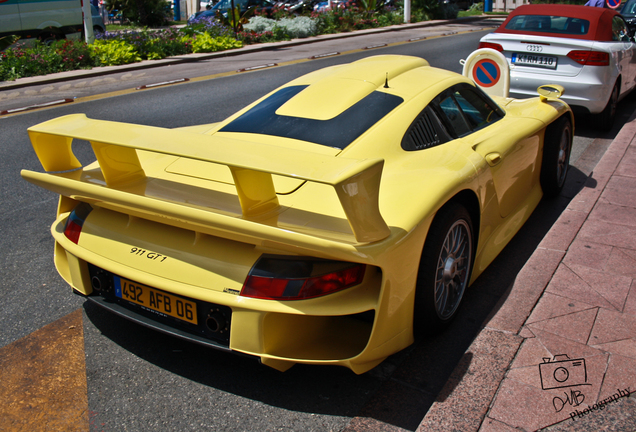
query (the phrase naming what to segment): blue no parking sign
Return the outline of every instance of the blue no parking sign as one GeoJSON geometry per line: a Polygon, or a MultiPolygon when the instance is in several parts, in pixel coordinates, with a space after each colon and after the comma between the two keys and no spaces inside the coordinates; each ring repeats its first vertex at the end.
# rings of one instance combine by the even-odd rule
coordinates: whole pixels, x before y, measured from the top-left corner
{"type": "Polygon", "coordinates": [[[606,0],[606,3],[608,7],[614,9],[618,8],[621,4],[621,0],[606,0]]]}
{"type": "Polygon", "coordinates": [[[494,60],[488,59],[483,59],[478,61],[475,65],[473,69],[473,79],[475,83],[482,87],[491,87],[497,84],[501,76],[501,72],[498,64],[494,60]]]}

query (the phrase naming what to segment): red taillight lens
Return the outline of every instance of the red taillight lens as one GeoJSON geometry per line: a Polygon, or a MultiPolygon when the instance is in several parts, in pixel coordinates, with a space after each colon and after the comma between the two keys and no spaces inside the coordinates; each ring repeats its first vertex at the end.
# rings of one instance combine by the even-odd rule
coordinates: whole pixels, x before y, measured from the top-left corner
{"type": "Polygon", "coordinates": [[[609,53],[596,51],[576,50],[570,52],[566,55],[577,63],[582,65],[597,66],[609,66],[609,53]]]}
{"type": "Polygon", "coordinates": [[[298,274],[299,270],[298,261],[274,260],[268,258],[263,262],[259,261],[247,277],[241,292],[241,296],[263,299],[278,300],[297,300],[318,297],[360,284],[364,277],[365,265],[339,262],[313,261],[303,262],[300,272],[305,274],[298,274]],[[333,268],[330,272],[314,276],[315,268],[324,270],[325,266],[333,268]],[[271,270],[265,269],[275,261],[276,275],[266,275],[271,270]],[[284,267],[288,262],[289,276],[285,275],[286,271],[284,267]],[[319,264],[314,266],[314,262],[319,264]]]}
{"type": "Polygon", "coordinates": [[[78,244],[79,239],[82,229],[85,220],[88,215],[92,209],[92,207],[85,203],[81,203],[71,212],[67,220],[66,225],[64,231],[65,236],[74,243],[78,244]]]}
{"type": "Polygon", "coordinates": [[[64,232],[65,236],[74,243],[78,244],[80,234],[81,234],[82,225],[74,221],[69,219],[67,222],[64,232]]]}
{"type": "Polygon", "coordinates": [[[493,49],[500,52],[503,52],[503,48],[502,45],[496,43],[484,42],[480,42],[478,49],[479,48],[488,48],[493,49]]]}

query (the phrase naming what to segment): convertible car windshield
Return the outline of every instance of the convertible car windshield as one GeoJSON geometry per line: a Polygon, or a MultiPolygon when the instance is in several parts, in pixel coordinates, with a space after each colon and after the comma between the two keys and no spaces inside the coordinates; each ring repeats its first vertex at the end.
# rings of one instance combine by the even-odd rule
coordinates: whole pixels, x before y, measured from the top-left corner
{"type": "Polygon", "coordinates": [[[296,139],[332,147],[343,149],[356,139],[372,126],[403,102],[402,98],[382,92],[373,92],[334,118],[326,120],[319,120],[297,117],[277,115],[275,111],[293,97],[302,91],[306,86],[291,86],[280,90],[245,113],[221,129],[220,132],[233,132],[261,134],[296,139]]]}

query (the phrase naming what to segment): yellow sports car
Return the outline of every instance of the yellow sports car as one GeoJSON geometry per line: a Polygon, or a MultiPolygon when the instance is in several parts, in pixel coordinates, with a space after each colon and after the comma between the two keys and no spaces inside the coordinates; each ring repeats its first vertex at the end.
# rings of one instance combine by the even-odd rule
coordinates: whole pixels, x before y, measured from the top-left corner
{"type": "Polygon", "coordinates": [[[543,195],[558,195],[566,179],[573,134],[573,117],[568,105],[558,99],[563,88],[542,85],[536,98],[520,100],[488,96],[462,75],[435,68],[419,57],[377,56],[312,72],[288,83],[222,122],[187,128],[169,129],[95,120],[78,113],[48,121],[28,129],[32,144],[46,172],[21,171],[24,179],[61,195],[52,233],[55,239],[55,264],[62,277],[79,293],[108,310],[149,327],[216,348],[253,355],[266,365],[284,371],[296,363],[342,365],[362,374],[414,341],[414,326],[426,331],[443,328],[456,314],[466,287],[482,273],[529,217],[543,195]],[[72,139],[89,140],[97,161],[83,167],[72,152],[72,139]]]}

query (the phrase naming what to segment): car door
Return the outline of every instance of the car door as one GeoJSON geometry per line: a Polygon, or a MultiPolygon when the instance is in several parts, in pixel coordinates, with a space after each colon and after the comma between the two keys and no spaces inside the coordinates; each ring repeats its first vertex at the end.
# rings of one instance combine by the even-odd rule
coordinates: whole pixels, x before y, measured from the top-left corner
{"type": "Polygon", "coordinates": [[[0,0],[0,36],[9,35],[7,34],[17,33],[22,30],[18,4],[18,0],[5,0],[4,2],[0,0]]]}
{"type": "Polygon", "coordinates": [[[536,183],[538,166],[537,161],[540,144],[538,135],[527,136],[527,128],[519,123],[519,119],[505,127],[507,133],[501,133],[504,127],[488,128],[495,122],[513,122],[513,120],[504,118],[504,113],[493,101],[480,90],[468,85],[460,85],[452,87],[437,97],[434,102],[441,112],[441,116],[453,134],[467,142],[487,162],[490,169],[499,205],[501,217],[506,217],[525,200],[536,183]]]}

